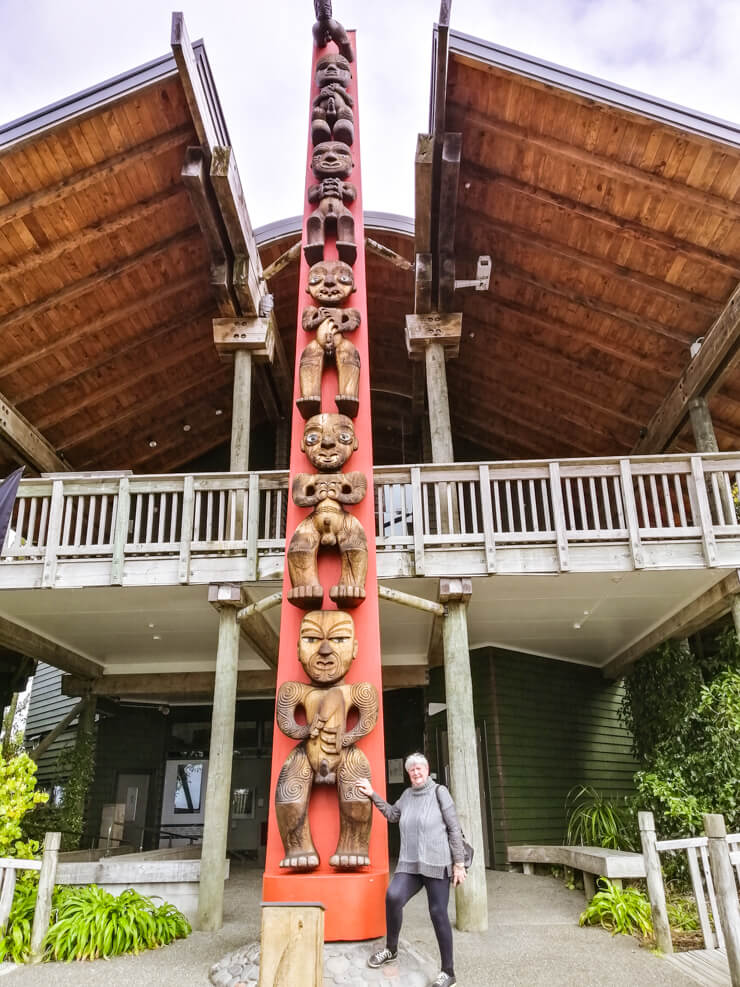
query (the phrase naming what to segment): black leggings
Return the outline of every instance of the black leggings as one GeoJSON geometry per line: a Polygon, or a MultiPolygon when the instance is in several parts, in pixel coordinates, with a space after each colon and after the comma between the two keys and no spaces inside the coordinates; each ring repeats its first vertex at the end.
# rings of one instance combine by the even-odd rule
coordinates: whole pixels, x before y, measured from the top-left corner
{"type": "Polygon", "coordinates": [[[449,897],[450,880],[446,877],[440,879],[427,877],[422,875],[395,872],[387,891],[386,897],[387,947],[393,951],[397,949],[399,935],[402,923],[402,911],[407,902],[421,890],[422,886],[426,888],[430,916],[439,946],[441,958],[441,970],[454,977],[452,931],[447,909],[449,897]]]}

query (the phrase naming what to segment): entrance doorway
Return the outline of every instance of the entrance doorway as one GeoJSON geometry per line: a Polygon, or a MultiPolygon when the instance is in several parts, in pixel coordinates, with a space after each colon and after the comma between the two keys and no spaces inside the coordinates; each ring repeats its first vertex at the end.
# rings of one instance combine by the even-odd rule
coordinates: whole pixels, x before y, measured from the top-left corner
{"type": "Polygon", "coordinates": [[[150,773],[123,773],[118,775],[116,786],[116,803],[124,806],[123,842],[137,849],[142,849],[144,845],[150,783],[150,773]]]}
{"type": "MultiPolygon", "coordinates": [[[[482,722],[476,726],[476,743],[481,815],[484,846],[483,851],[485,866],[488,868],[493,867],[494,853],[491,819],[491,804],[488,781],[489,775],[487,749],[485,739],[485,723],[482,722]]],[[[450,775],[448,741],[447,728],[440,725],[436,730],[438,780],[450,789],[450,775]]]]}

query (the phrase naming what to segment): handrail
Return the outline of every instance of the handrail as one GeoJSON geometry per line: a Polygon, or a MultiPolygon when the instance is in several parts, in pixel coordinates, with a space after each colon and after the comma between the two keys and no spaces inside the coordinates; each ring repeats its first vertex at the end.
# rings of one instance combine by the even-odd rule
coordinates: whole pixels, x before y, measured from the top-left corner
{"type": "MultiPolygon", "coordinates": [[[[740,564],[739,513],[740,453],[478,463],[428,464],[375,468],[374,473],[375,531],[378,553],[406,553],[414,558],[413,567],[402,574],[432,574],[436,552],[476,552],[473,572],[498,572],[503,549],[527,552],[532,558],[527,571],[563,571],[574,567],[574,548],[619,545],[633,567],[666,566],[666,559],[655,560],[654,545],[684,545],[687,562],[667,560],[668,565],[734,566],[740,564]],[[735,542],[738,560],[725,549],[735,542]]],[[[284,556],[288,481],[287,471],[112,477],[74,474],[21,481],[0,565],[41,564],[41,586],[58,586],[60,567],[72,562],[106,562],[109,584],[120,585],[136,560],[172,560],[176,565],[162,581],[191,582],[200,560],[213,557],[246,559],[243,580],[261,579],[260,560],[272,579],[284,556]]]]}

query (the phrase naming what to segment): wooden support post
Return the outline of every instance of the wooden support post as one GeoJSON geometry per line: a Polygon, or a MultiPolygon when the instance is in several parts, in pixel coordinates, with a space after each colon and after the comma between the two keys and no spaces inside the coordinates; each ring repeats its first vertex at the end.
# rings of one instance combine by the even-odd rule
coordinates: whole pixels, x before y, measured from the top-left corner
{"type": "Polygon", "coordinates": [[[457,928],[464,931],[485,931],[488,927],[487,893],[483,855],[483,838],[475,724],[467,626],[467,604],[472,592],[472,581],[465,579],[455,580],[441,579],[440,584],[440,601],[446,605],[448,611],[442,622],[448,738],[452,791],[463,831],[477,851],[465,882],[456,888],[457,928]]]}
{"type": "Polygon", "coordinates": [[[734,595],[731,599],[731,611],[736,634],[740,641],[740,595],[734,595]]]}
{"type": "MultiPolygon", "coordinates": [[[[42,741],[32,750],[28,753],[30,757],[36,764],[56,740],[70,725],[75,718],[80,715],[88,700],[87,695],[76,704],[42,741]]],[[[85,681],[85,687],[88,689],[92,682],[85,681]]]]}
{"type": "Polygon", "coordinates": [[[324,907],[322,903],[262,903],[260,969],[258,987],[323,987],[323,974],[324,907]]]}
{"type": "Polygon", "coordinates": [[[647,880],[648,892],[657,947],[665,954],[671,954],[673,950],[670,928],[667,912],[665,893],[655,831],[654,815],[650,812],[638,812],[638,820],[647,880]]]}
{"type": "Polygon", "coordinates": [[[724,817],[719,814],[705,814],[703,817],[705,833],[708,839],[708,853],[719,915],[714,918],[719,921],[724,939],[732,987],[740,987],[740,907],[733,868],[731,862],[724,817]]]}
{"type": "Polygon", "coordinates": [[[432,458],[434,463],[452,463],[454,459],[444,348],[441,343],[428,343],[425,351],[427,393],[432,449],[432,458]]]}
{"type": "Polygon", "coordinates": [[[48,832],[45,836],[38,890],[31,935],[30,951],[32,964],[42,962],[43,954],[43,943],[49,924],[61,837],[61,832],[48,832]]]}
{"type": "Polygon", "coordinates": [[[718,452],[719,450],[707,401],[705,397],[696,397],[689,401],[688,407],[691,427],[695,442],[697,452],[718,452]]]}
{"type": "Polygon", "coordinates": [[[209,585],[209,601],[219,609],[219,626],[212,714],[210,747],[201,860],[201,871],[197,918],[197,928],[202,931],[215,931],[221,928],[223,920],[223,902],[233,750],[239,647],[239,626],[236,615],[242,601],[241,589],[236,585],[209,585]]]}
{"type": "Polygon", "coordinates": [[[247,472],[249,467],[250,419],[252,379],[252,353],[247,349],[238,349],[234,355],[234,370],[230,465],[230,472],[247,472]]]}

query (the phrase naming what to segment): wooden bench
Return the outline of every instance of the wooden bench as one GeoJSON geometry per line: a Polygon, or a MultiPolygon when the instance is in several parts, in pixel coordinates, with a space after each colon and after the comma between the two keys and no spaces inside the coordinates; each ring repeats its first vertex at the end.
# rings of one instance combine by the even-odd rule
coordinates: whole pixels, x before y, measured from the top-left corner
{"type": "Polygon", "coordinates": [[[590,900],[596,892],[595,877],[605,877],[620,887],[623,879],[645,878],[646,872],[642,854],[587,846],[559,846],[539,845],[537,846],[507,846],[507,857],[509,865],[522,865],[523,874],[534,874],[536,865],[553,865],[567,867],[582,873],[585,897],[590,900]]]}

